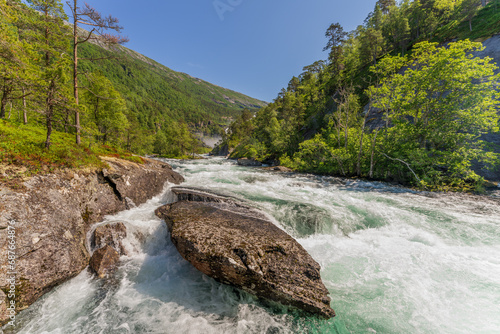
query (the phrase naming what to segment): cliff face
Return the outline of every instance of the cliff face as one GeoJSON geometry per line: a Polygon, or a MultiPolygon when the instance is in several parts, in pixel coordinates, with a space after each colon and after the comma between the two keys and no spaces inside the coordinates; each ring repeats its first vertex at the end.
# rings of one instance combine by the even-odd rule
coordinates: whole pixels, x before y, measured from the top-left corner
{"type": "Polygon", "coordinates": [[[85,245],[87,233],[91,225],[102,220],[103,216],[115,213],[143,203],[152,197],[160,193],[166,181],[177,184],[183,181],[183,177],[174,172],[168,164],[148,159],[144,165],[112,158],[103,158],[110,167],[101,171],[81,172],[68,171],[55,174],[34,177],[24,184],[27,190],[23,193],[0,187],[0,324],[8,323],[11,312],[7,309],[14,299],[16,313],[26,308],[44,294],[57,285],[79,274],[89,264],[89,255],[85,245]],[[15,268],[10,266],[9,255],[15,255],[15,268]],[[15,277],[15,289],[11,289],[9,282],[10,277],[15,277]],[[15,294],[15,299],[7,297],[15,294]]]}

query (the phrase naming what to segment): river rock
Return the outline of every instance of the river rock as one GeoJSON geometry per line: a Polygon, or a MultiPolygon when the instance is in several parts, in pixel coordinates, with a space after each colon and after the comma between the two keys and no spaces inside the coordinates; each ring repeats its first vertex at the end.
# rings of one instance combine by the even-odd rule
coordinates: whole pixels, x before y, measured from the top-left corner
{"type": "Polygon", "coordinates": [[[216,145],[210,153],[211,156],[220,156],[227,157],[231,152],[228,145],[226,144],[221,144],[223,143],[216,145]]]}
{"type": "MultiPolygon", "coordinates": [[[[109,166],[103,170],[62,170],[52,174],[35,176],[23,182],[23,189],[10,189],[4,184],[0,184],[0,254],[7,254],[8,231],[5,227],[11,222],[15,228],[16,252],[16,281],[19,292],[16,296],[16,312],[22,311],[55,286],[77,275],[88,266],[90,257],[86,244],[86,237],[92,225],[102,220],[104,216],[127,209],[127,197],[138,205],[161,192],[166,181],[179,184],[183,179],[179,174],[175,173],[168,164],[154,160],[146,159],[144,164],[139,164],[114,158],[102,158],[109,166]]],[[[7,256],[0,256],[0,289],[5,290],[7,286],[7,256]]],[[[0,313],[0,326],[8,321],[4,313],[0,313]]]]}
{"type": "Polygon", "coordinates": [[[287,167],[281,166],[274,166],[272,167],[266,167],[264,168],[265,170],[281,172],[293,172],[293,170],[287,167]]]}
{"type": "Polygon", "coordinates": [[[89,265],[92,271],[100,278],[105,277],[108,273],[114,269],[119,260],[119,254],[114,248],[109,245],[105,245],[105,246],[95,251],[91,257],[89,265]]]}
{"type": "MultiPolygon", "coordinates": [[[[200,271],[220,282],[234,286],[258,297],[289,305],[324,318],[332,318],[335,314],[330,305],[330,298],[320,276],[320,266],[299,243],[264,217],[261,213],[227,199],[225,202],[207,201],[199,202],[181,201],[158,208],[156,214],[166,222],[170,231],[171,239],[181,255],[200,271]]],[[[202,196],[209,196],[205,192],[202,196]]]]}
{"type": "Polygon", "coordinates": [[[95,230],[93,236],[93,249],[98,249],[108,245],[114,249],[121,255],[128,255],[126,250],[121,241],[127,237],[127,230],[125,224],[121,223],[115,223],[99,226],[95,230]]]}
{"type": "Polygon", "coordinates": [[[254,159],[245,158],[241,158],[237,160],[237,164],[243,166],[262,166],[262,163],[254,159]]]}

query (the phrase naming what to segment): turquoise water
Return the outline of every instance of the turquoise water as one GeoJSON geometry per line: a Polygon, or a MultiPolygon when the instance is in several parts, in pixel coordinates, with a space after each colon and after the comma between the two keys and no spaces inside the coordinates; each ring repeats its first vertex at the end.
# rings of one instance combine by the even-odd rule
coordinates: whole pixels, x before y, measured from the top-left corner
{"type": "Polygon", "coordinates": [[[280,227],[296,238],[321,265],[323,282],[329,290],[337,317],[328,321],[296,316],[293,311],[274,305],[265,305],[247,294],[220,284],[198,272],[179,255],[170,241],[164,224],[153,215],[155,208],[174,199],[167,187],[164,194],[137,208],[111,216],[106,220],[125,222],[129,231],[126,246],[131,255],[121,257],[120,267],[112,280],[104,281],[95,280],[86,272],[57,288],[19,315],[17,333],[336,333],[500,333],[500,206],[493,199],[456,195],[436,195],[416,192],[376,182],[352,181],[306,175],[290,175],[237,166],[223,158],[199,161],[169,161],[186,179],[185,186],[202,188],[237,197],[262,210],[280,227]]]}

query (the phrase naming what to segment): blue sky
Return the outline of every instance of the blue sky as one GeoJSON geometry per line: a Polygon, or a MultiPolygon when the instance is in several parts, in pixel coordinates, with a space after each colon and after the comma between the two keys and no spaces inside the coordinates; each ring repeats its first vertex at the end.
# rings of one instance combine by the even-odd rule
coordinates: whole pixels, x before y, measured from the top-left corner
{"type": "Polygon", "coordinates": [[[374,8],[376,0],[222,0],[184,0],[180,1],[164,0],[85,0],[103,14],[117,17],[124,28],[123,35],[130,37],[130,42],[125,45],[177,71],[183,72],[221,86],[270,102],[275,98],[282,87],[286,87],[292,76],[301,74],[303,67],[321,59],[326,59],[327,53],[321,51],[327,41],[323,34],[331,23],[340,22],[347,31],[355,29],[374,8]]]}

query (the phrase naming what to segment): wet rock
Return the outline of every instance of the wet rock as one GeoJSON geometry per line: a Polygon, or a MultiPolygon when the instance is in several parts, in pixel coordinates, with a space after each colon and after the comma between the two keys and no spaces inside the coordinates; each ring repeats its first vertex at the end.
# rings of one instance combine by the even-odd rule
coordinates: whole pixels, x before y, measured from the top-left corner
{"type": "Polygon", "coordinates": [[[221,156],[226,157],[231,153],[228,145],[226,144],[218,144],[220,145],[216,145],[210,153],[211,156],[221,156]]]}
{"type": "Polygon", "coordinates": [[[156,214],[167,222],[172,241],[182,256],[200,271],[220,282],[234,286],[259,297],[295,307],[308,313],[318,315],[324,318],[332,318],[335,314],[331,307],[328,292],[320,277],[320,267],[299,243],[283,231],[250,208],[227,201],[220,203],[213,201],[195,202],[182,201],[158,208],[156,214]]]}
{"type": "Polygon", "coordinates": [[[147,160],[148,164],[145,166],[123,160],[110,157],[101,158],[108,164],[109,168],[102,170],[102,179],[110,185],[118,199],[124,202],[126,207],[133,207],[138,204],[146,202],[151,197],[149,194],[153,193],[157,194],[161,191],[166,180],[172,183],[180,184],[184,180],[182,176],[177,173],[173,172],[170,165],[154,160],[147,160]]]}
{"type": "Polygon", "coordinates": [[[237,160],[238,165],[245,166],[262,166],[262,163],[254,159],[245,158],[241,158],[237,160]]]}
{"type": "MultiPolygon", "coordinates": [[[[14,190],[4,191],[5,185],[0,183],[0,226],[7,226],[10,221],[15,221],[17,279],[19,293],[16,300],[16,312],[22,311],[55,286],[77,275],[88,266],[90,257],[86,245],[86,236],[91,226],[100,221],[105,216],[127,209],[125,198],[129,198],[138,205],[161,192],[166,181],[179,184],[183,179],[180,175],[174,172],[168,164],[146,158],[144,164],[138,164],[113,158],[103,158],[110,165],[106,170],[86,171],[64,170],[54,174],[33,177],[22,184],[25,191],[14,190]]],[[[0,261],[0,290],[7,287],[7,271],[2,269],[7,267],[7,256],[1,256],[0,261]]],[[[7,229],[0,227],[0,254],[7,254],[7,229]]],[[[7,320],[4,313],[0,313],[0,325],[5,324],[7,320]]]]}
{"type": "Polygon", "coordinates": [[[293,172],[293,170],[287,167],[281,166],[275,166],[273,167],[265,167],[264,169],[266,170],[282,172],[293,172]]]}
{"type": "Polygon", "coordinates": [[[212,193],[212,192],[204,190],[203,191],[198,189],[185,187],[175,187],[170,190],[177,196],[177,201],[188,201],[209,202],[213,202],[220,203],[229,201],[233,202],[235,201],[226,196],[212,193]]]}
{"type": "Polygon", "coordinates": [[[118,223],[109,224],[97,227],[94,232],[93,237],[94,237],[93,242],[92,249],[98,249],[104,247],[105,245],[109,245],[119,253],[119,255],[128,255],[126,250],[121,241],[127,237],[127,230],[125,225],[122,222],[118,223]]]}
{"type": "Polygon", "coordinates": [[[100,278],[106,277],[110,272],[114,270],[119,260],[119,256],[118,252],[109,245],[105,245],[104,247],[99,249],[94,252],[90,260],[89,265],[92,271],[100,278]]]}

